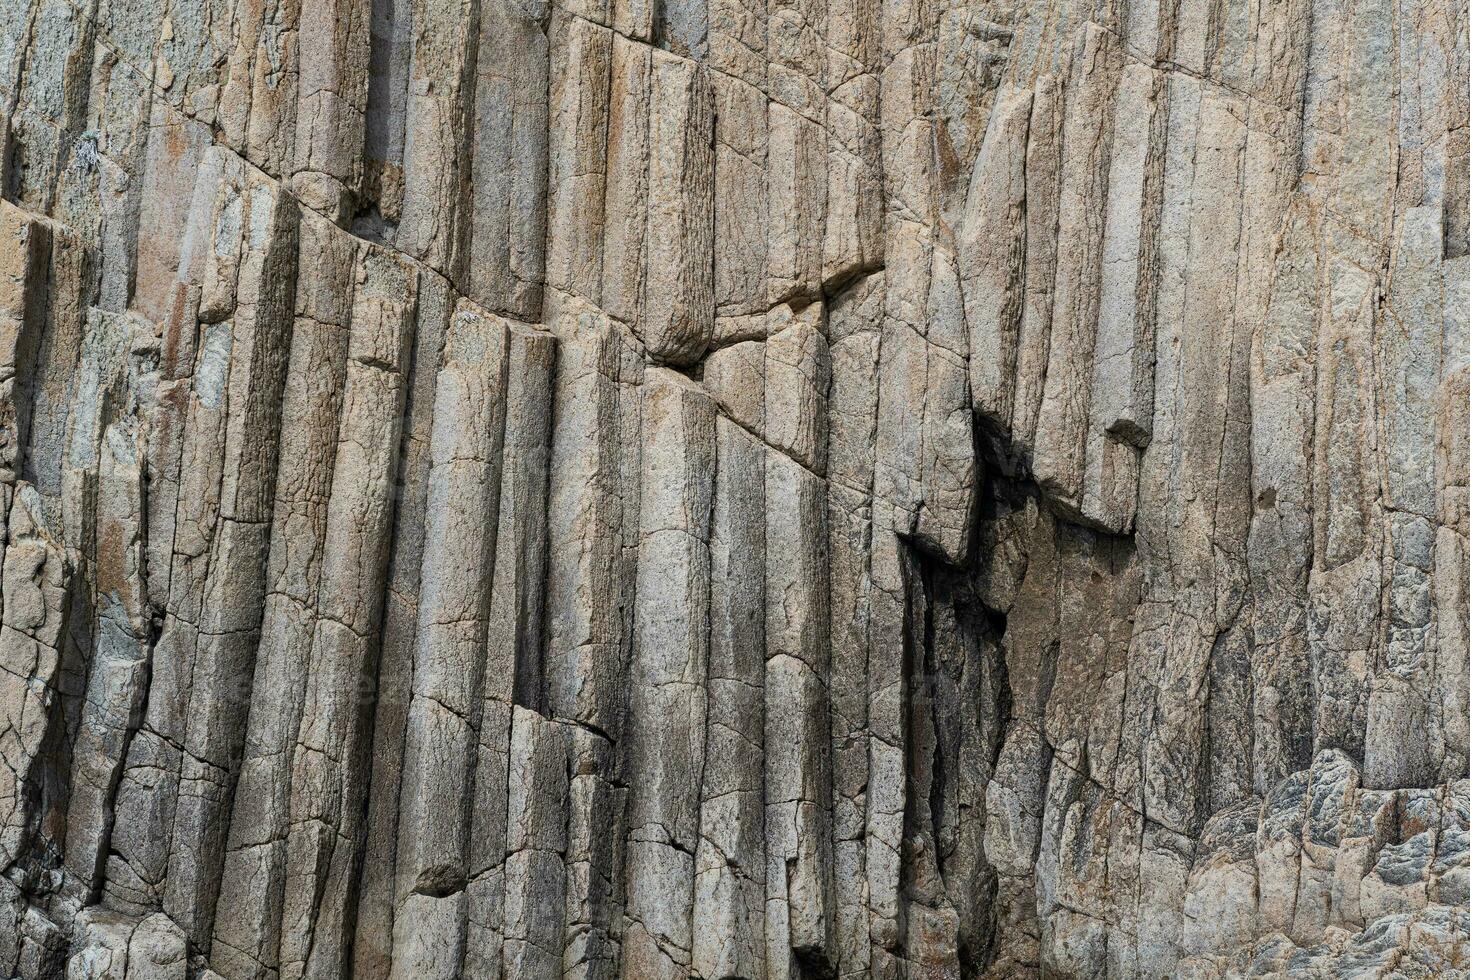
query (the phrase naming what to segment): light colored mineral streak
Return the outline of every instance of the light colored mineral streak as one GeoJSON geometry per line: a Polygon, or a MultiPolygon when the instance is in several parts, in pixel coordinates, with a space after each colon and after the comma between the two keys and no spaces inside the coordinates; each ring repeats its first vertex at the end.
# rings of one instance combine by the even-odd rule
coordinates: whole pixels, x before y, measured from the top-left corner
{"type": "Polygon", "coordinates": [[[1154,0],[1102,5],[874,0],[13,0],[0,8],[0,974],[28,980],[510,978],[761,980],[1010,977],[1453,976],[1470,971],[1470,687],[1465,639],[1470,323],[1470,23],[1461,2],[1154,0]]]}

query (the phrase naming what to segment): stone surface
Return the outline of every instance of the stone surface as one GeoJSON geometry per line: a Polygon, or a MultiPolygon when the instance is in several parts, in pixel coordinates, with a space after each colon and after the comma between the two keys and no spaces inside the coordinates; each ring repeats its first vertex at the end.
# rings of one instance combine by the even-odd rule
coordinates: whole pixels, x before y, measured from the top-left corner
{"type": "Polygon", "coordinates": [[[1437,977],[1470,974],[1470,17],[1459,0],[1021,2],[1007,0],[12,0],[0,6],[0,976],[33,980],[919,980],[977,978],[1437,977]]]}

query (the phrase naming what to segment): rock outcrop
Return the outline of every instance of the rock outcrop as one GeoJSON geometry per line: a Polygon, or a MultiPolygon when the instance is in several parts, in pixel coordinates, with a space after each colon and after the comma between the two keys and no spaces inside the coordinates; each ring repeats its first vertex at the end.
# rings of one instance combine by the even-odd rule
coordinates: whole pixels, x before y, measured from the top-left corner
{"type": "Polygon", "coordinates": [[[1470,975],[1470,9],[1450,0],[0,0],[0,975],[35,980],[696,980],[1470,975]]]}

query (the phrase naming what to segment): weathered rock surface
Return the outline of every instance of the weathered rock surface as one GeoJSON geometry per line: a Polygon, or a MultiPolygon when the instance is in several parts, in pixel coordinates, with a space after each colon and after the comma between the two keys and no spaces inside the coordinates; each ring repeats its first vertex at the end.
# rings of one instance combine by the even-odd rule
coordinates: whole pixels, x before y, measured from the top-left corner
{"type": "Polygon", "coordinates": [[[0,0],[0,976],[40,980],[773,980],[1061,977],[1470,977],[1470,9],[1444,0],[0,0]]]}

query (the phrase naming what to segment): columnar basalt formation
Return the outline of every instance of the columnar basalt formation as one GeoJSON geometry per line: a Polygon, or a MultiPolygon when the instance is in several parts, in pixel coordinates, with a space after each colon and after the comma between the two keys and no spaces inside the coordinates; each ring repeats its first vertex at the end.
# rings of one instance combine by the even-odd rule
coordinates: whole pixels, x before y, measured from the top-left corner
{"type": "Polygon", "coordinates": [[[35,980],[917,980],[937,977],[1470,976],[1470,9],[1449,0],[0,0],[0,975],[35,980]]]}

